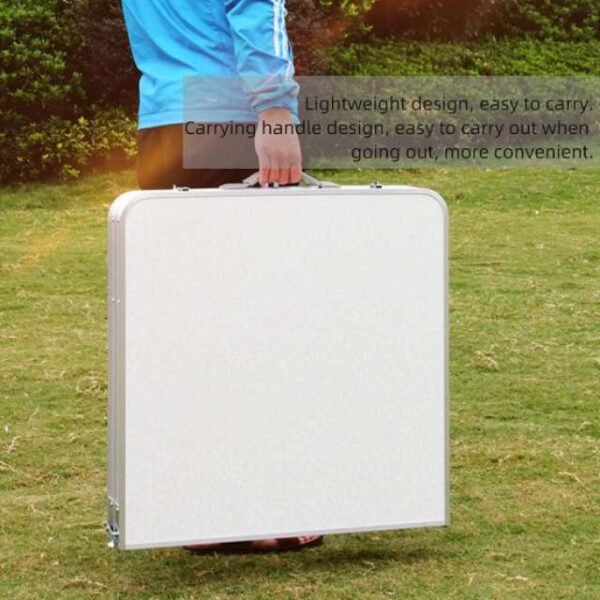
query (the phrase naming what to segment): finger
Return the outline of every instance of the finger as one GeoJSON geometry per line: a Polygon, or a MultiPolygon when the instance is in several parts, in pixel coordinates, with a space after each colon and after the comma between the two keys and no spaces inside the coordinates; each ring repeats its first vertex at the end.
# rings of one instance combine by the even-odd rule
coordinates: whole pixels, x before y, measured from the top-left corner
{"type": "Polygon", "coordinates": [[[280,169],[279,177],[279,181],[280,185],[286,185],[289,183],[290,179],[290,169],[288,168],[282,168],[284,169],[280,169]]]}
{"type": "Polygon", "coordinates": [[[295,184],[300,182],[302,173],[302,170],[300,166],[295,166],[290,169],[290,173],[289,182],[291,184],[295,184]]]}
{"type": "Polygon", "coordinates": [[[280,164],[275,160],[271,160],[268,179],[268,183],[279,183],[280,164]]]}
{"type": "Polygon", "coordinates": [[[269,180],[270,167],[269,162],[264,159],[259,159],[259,185],[263,186],[268,184],[269,180]]]}

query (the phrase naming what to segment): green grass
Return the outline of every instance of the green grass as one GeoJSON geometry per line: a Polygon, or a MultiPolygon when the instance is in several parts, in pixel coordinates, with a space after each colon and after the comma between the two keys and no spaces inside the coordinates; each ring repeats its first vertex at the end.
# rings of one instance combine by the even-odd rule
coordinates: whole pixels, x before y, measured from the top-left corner
{"type": "Polygon", "coordinates": [[[432,186],[448,200],[451,215],[452,525],[448,528],[328,537],[324,547],[297,554],[275,556],[195,557],[174,549],[122,553],[108,551],[103,530],[106,475],[106,220],[108,205],[121,191],[135,187],[132,173],[90,177],[74,184],[29,186],[1,190],[0,379],[0,598],[28,599],[117,598],[325,598],[591,599],[600,597],[599,442],[600,309],[599,171],[463,171],[337,173],[340,183],[380,181],[432,186]]]}

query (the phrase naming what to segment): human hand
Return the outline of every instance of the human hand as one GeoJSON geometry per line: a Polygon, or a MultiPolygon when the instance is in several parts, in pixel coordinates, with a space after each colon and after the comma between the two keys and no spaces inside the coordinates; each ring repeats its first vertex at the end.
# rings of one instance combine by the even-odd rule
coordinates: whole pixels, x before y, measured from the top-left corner
{"type": "Polygon", "coordinates": [[[283,108],[270,108],[260,113],[255,138],[255,150],[258,158],[260,174],[259,185],[265,185],[269,183],[277,183],[281,185],[294,184],[300,182],[302,170],[302,159],[299,139],[294,126],[290,111],[283,108]]]}

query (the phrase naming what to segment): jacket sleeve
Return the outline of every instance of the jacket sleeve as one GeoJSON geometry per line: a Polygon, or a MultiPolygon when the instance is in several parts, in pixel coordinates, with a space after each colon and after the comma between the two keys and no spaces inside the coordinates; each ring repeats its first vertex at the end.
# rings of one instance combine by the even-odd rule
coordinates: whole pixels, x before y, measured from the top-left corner
{"type": "Polygon", "coordinates": [[[253,109],[257,112],[276,107],[287,108],[296,114],[297,108],[298,85],[294,79],[293,53],[289,42],[285,25],[286,9],[284,0],[225,0],[225,8],[228,22],[233,40],[237,69],[243,87],[253,109]]]}

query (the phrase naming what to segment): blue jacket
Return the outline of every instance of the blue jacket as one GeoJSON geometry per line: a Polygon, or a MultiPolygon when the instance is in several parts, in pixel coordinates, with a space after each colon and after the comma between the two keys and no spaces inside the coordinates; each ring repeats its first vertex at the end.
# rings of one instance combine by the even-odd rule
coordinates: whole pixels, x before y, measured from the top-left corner
{"type": "Polygon", "coordinates": [[[273,107],[283,107],[291,110],[296,120],[298,87],[294,80],[293,55],[285,27],[285,0],[121,0],[134,60],[141,73],[140,90],[139,127],[144,128],[194,121],[219,122],[255,122],[260,111],[273,107]]]}

